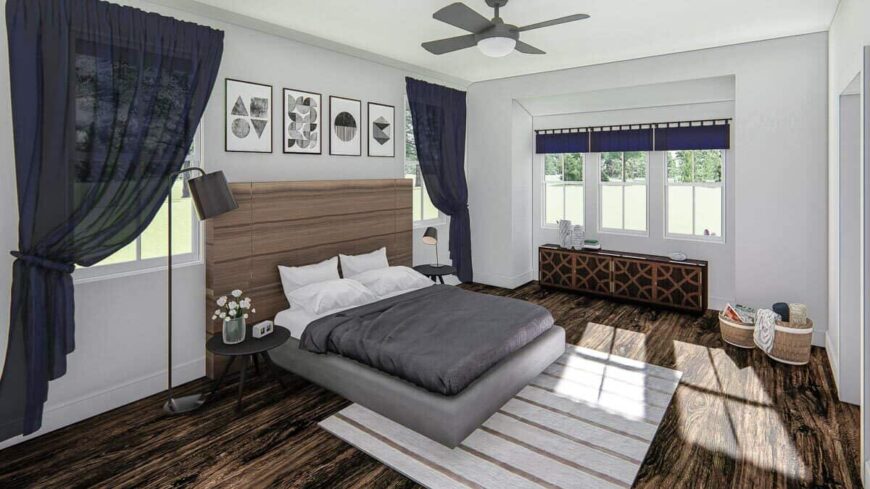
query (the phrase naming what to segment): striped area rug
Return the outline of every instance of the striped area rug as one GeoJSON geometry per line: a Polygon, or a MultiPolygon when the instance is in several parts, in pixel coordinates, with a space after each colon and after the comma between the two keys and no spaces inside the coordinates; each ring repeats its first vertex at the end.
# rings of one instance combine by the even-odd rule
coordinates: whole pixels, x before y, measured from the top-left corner
{"type": "Polygon", "coordinates": [[[470,487],[475,488],[630,488],[681,378],[680,372],[568,344],[566,353],[500,409],[458,447],[451,450],[355,403],[321,422],[320,426],[418,483],[430,488],[470,487]]]}

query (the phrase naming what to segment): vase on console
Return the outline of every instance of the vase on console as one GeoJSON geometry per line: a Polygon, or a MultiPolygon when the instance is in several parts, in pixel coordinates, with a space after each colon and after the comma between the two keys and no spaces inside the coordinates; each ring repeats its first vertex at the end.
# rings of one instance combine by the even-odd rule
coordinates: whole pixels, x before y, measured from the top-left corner
{"type": "Polygon", "coordinates": [[[560,239],[560,246],[564,248],[570,248],[572,239],[572,222],[569,220],[558,220],[557,223],[559,227],[560,239]]]}
{"type": "Polygon", "coordinates": [[[576,225],[572,227],[571,238],[571,248],[577,250],[582,249],[584,245],[585,235],[585,230],[584,226],[580,225],[576,225]]]}

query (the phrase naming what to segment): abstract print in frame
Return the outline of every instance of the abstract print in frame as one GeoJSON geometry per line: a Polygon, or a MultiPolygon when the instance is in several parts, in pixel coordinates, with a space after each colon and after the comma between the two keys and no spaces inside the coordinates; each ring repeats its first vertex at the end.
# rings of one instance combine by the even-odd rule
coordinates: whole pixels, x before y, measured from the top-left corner
{"type": "Polygon", "coordinates": [[[361,112],[361,101],[342,97],[330,96],[330,115],[332,119],[330,139],[330,155],[361,156],[361,133],[362,129],[361,112]]]}
{"type": "Polygon", "coordinates": [[[321,94],[285,88],[283,92],[283,152],[291,154],[321,154],[322,143],[321,132],[323,114],[321,94]]]}
{"type": "Polygon", "coordinates": [[[395,119],[395,108],[392,106],[370,102],[368,104],[368,156],[373,157],[395,157],[394,129],[395,119]]]}
{"type": "Polygon", "coordinates": [[[271,126],[272,110],[272,86],[226,78],[225,83],[225,91],[226,95],[225,106],[225,152],[241,152],[272,153],[272,130],[271,126]]]}

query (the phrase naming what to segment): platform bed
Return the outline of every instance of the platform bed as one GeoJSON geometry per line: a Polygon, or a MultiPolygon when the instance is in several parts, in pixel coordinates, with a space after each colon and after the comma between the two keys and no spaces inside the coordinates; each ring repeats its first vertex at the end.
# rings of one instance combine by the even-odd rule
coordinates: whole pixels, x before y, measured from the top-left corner
{"type": "Polygon", "coordinates": [[[505,403],[565,352],[565,330],[554,325],[526,346],[507,356],[458,394],[454,396],[445,396],[428,391],[396,377],[336,354],[317,354],[299,349],[299,341],[294,338],[272,352],[271,357],[276,364],[289,371],[397,422],[450,448],[457,446],[505,403]]]}

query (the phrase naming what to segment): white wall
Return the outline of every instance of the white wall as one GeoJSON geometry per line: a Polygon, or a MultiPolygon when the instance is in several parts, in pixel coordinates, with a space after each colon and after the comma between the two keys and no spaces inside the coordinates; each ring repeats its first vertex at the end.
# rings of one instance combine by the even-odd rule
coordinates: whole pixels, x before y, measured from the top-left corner
{"type": "MultiPolygon", "coordinates": [[[[856,75],[861,75],[866,81],[867,73],[863,73],[864,47],[870,44],[870,0],[840,0],[837,13],[831,25],[829,33],[829,84],[828,88],[829,114],[829,192],[828,207],[830,215],[829,237],[829,267],[832,285],[838,281],[839,244],[838,239],[840,234],[838,212],[839,193],[836,185],[839,181],[839,108],[838,99],[856,75]]],[[[832,364],[838,363],[840,372],[849,369],[862,373],[862,457],[865,464],[863,474],[866,481],[868,454],[867,442],[870,437],[870,413],[866,408],[870,397],[870,377],[863,374],[867,366],[868,337],[865,333],[866,325],[866,296],[867,278],[865,274],[862,278],[862,297],[861,323],[853,326],[859,327],[862,337],[862,351],[860,364],[847,364],[837,359],[832,359],[832,364]]],[[[839,291],[832,288],[830,296],[831,311],[839,310],[839,291]]],[[[861,134],[862,148],[866,147],[867,120],[865,111],[861,134]]],[[[867,152],[862,150],[862,179],[866,179],[867,152]]],[[[865,263],[868,251],[865,238],[862,251],[862,257],[865,263]]],[[[862,235],[866,236],[866,214],[862,219],[862,235]]],[[[862,204],[866,209],[867,199],[862,191],[862,204]]],[[[840,334],[848,325],[840,323],[840,334]]],[[[862,93],[862,100],[866,101],[866,93],[862,93]]],[[[839,321],[835,315],[832,320],[839,321]]]]}
{"type": "MultiPolygon", "coordinates": [[[[473,250],[477,277],[488,277],[494,285],[513,285],[504,274],[498,273],[518,250],[509,249],[508,222],[525,219],[528,227],[533,223],[520,213],[505,215],[515,201],[532,202],[532,193],[510,185],[514,158],[527,158],[512,153],[513,146],[504,139],[510,136],[512,101],[598,90],[726,76],[735,76],[735,112],[731,155],[737,163],[732,180],[736,195],[734,207],[734,298],[742,303],[766,306],[780,300],[806,303],[816,324],[815,342],[821,344],[827,320],[827,243],[823,230],[827,228],[826,193],[818,185],[826,181],[827,35],[822,33],[793,37],[476,83],[467,90],[469,107],[467,172],[470,185],[473,250]]],[[[524,271],[512,269],[514,277],[524,271]]]]}
{"type": "MultiPolygon", "coordinates": [[[[217,81],[204,117],[203,164],[208,170],[223,169],[230,181],[254,181],[377,178],[400,178],[403,174],[403,138],[404,76],[409,75],[445,84],[449,82],[294,41],[232,24],[146,2],[120,1],[140,8],[225,30],[224,53],[217,81]],[[273,85],[273,120],[280,120],[282,87],[320,92],[326,104],[330,94],[363,100],[363,111],[369,101],[396,106],[396,158],[342,157],[328,155],[328,143],[322,156],[284,155],[281,150],[280,125],[273,125],[274,154],[224,153],[224,81],[228,77],[273,85]]],[[[76,284],[76,351],[70,355],[68,374],[50,384],[43,428],[33,437],[165,389],[165,269],[76,284]]],[[[204,266],[200,263],[179,268],[175,274],[174,375],[177,384],[204,376],[204,266]]],[[[0,107],[6,108],[0,135],[3,161],[0,167],[0,244],[4,250],[17,249],[17,207],[9,104],[8,52],[5,33],[0,36],[0,107]]],[[[415,229],[414,260],[418,263],[434,262],[434,250],[418,242],[423,229],[415,229]]],[[[6,253],[0,261],[0,290],[10,291],[12,258],[6,253]]],[[[0,357],[5,358],[9,312],[8,304],[0,308],[0,357]]],[[[449,263],[447,248],[449,230],[446,223],[439,226],[441,262],[449,263]]],[[[0,443],[0,447],[20,442],[22,437],[0,443]]],[[[0,22],[5,26],[4,12],[0,12],[0,22]]],[[[362,152],[366,153],[364,133],[362,152]]]]}

